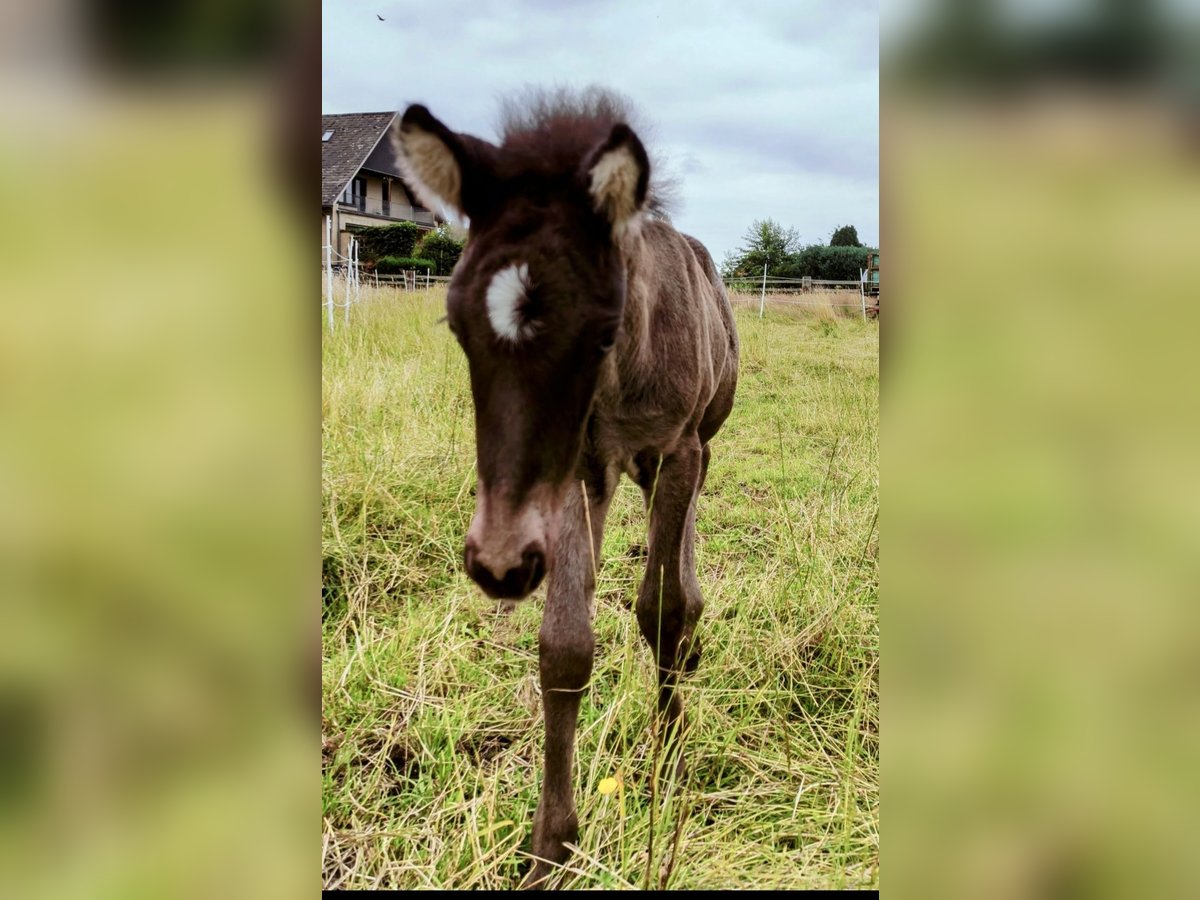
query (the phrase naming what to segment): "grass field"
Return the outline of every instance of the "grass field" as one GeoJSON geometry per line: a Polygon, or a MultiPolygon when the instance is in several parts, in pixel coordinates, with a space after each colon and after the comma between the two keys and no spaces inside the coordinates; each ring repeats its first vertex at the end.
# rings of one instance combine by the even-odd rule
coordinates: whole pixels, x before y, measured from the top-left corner
{"type": "MultiPolygon", "coordinates": [[[[743,355],[737,403],[714,443],[711,469],[699,506],[697,560],[707,605],[700,625],[704,660],[682,690],[690,721],[685,779],[650,778],[656,757],[653,670],[631,609],[641,575],[645,523],[640,490],[624,479],[609,515],[596,600],[596,660],[589,692],[581,707],[575,770],[581,844],[561,879],[562,887],[773,888],[878,887],[878,329],[854,316],[771,307],[760,321],[756,304],[736,310],[743,355]],[[608,778],[619,784],[610,794],[599,789],[608,778]]],[[[542,733],[535,655],[543,588],[509,615],[487,600],[461,571],[462,544],[474,503],[473,418],[464,357],[443,324],[444,291],[412,294],[365,291],[348,324],[323,337],[323,884],[328,888],[510,888],[522,869],[540,781],[542,733]]]]}

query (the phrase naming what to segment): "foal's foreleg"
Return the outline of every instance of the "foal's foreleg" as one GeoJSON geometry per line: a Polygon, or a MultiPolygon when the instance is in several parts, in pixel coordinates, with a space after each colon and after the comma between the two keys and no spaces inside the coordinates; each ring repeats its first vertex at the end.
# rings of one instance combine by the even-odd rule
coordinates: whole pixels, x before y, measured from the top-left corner
{"type": "Polygon", "coordinates": [[[553,864],[564,862],[570,854],[563,842],[575,842],[579,833],[571,780],[575,732],[580,703],[592,671],[594,648],[590,607],[594,586],[594,561],[598,565],[603,523],[616,478],[594,474],[590,480],[586,505],[578,483],[569,490],[548,587],[546,604],[539,636],[539,668],[545,726],[545,764],[542,791],[534,822],[533,853],[537,858],[525,881],[523,887],[544,887],[544,881],[553,873],[553,864]]]}
{"type": "Polygon", "coordinates": [[[699,487],[704,460],[698,437],[687,440],[671,455],[663,458],[655,483],[647,498],[650,505],[650,529],[647,571],[639,591],[637,610],[639,626],[655,657],[659,684],[658,706],[668,730],[683,725],[682,702],[676,690],[679,678],[684,671],[695,666],[688,663],[694,651],[692,638],[703,604],[695,574],[693,550],[696,494],[699,487]]]}

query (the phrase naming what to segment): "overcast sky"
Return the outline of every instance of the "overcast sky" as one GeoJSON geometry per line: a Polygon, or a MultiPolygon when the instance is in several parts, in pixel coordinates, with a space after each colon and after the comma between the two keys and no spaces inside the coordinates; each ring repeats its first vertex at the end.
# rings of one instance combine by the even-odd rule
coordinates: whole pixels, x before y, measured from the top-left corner
{"type": "Polygon", "coordinates": [[[629,95],[654,131],[649,140],[681,182],[673,223],[706,244],[718,263],[737,246],[754,219],[772,218],[798,230],[803,243],[827,243],[835,226],[854,224],[864,244],[878,244],[878,0],[797,0],[738,4],[700,0],[650,0],[643,2],[488,0],[323,0],[323,113],[400,110],[420,101],[452,129],[495,140],[499,97],[530,84],[604,85],[629,95]]]}

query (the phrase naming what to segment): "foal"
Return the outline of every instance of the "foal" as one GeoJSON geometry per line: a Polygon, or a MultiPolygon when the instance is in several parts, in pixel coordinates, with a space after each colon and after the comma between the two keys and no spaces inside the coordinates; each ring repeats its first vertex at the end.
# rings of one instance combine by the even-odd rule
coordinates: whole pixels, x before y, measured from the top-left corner
{"type": "Polygon", "coordinates": [[[546,731],[544,780],[533,831],[534,865],[524,885],[541,887],[579,833],[570,777],[577,715],[594,661],[591,609],[605,516],[622,470],[641,486],[650,515],[647,568],[636,606],[639,628],[656,656],[661,727],[681,732],[685,720],[676,682],[699,662],[700,645],[693,635],[703,604],[694,561],[696,501],[710,460],[709,442],[731,412],[737,376],[738,342],[729,301],[707,250],[660,218],[646,150],[630,126],[622,98],[592,89],[579,97],[542,95],[526,109],[510,111],[500,146],[450,130],[420,104],[408,107],[394,136],[407,180],[426,205],[442,204],[470,218],[469,238],[449,286],[446,319],[468,360],[475,415],[478,477],[476,511],[465,541],[465,570],[490,598],[524,599],[548,576],[548,590],[539,638],[539,665],[546,731]]]}

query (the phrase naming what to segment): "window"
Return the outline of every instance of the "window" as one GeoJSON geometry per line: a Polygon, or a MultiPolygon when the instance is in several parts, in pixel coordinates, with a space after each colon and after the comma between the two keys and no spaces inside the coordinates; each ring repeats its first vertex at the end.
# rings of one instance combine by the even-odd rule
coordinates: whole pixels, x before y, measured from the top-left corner
{"type": "Polygon", "coordinates": [[[323,132],[322,138],[322,142],[328,142],[331,138],[334,132],[332,129],[323,132]]]}
{"type": "Polygon", "coordinates": [[[384,178],[382,184],[382,214],[385,216],[390,216],[390,205],[391,193],[390,186],[391,184],[390,179],[384,178]]]}
{"type": "Polygon", "coordinates": [[[347,186],[344,191],[341,200],[342,203],[353,205],[361,210],[365,209],[366,189],[366,181],[364,177],[359,176],[354,178],[347,186]]]}

